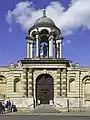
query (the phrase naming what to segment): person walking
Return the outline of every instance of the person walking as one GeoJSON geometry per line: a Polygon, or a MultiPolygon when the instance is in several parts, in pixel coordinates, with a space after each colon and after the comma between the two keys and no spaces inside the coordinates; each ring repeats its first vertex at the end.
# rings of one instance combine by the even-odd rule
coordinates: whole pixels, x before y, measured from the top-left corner
{"type": "Polygon", "coordinates": [[[0,104],[0,113],[3,114],[3,106],[1,101],[0,104]]]}
{"type": "Polygon", "coordinates": [[[8,110],[11,111],[11,105],[12,107],[11,102],[9,99],[8,104],[8,110]]]}

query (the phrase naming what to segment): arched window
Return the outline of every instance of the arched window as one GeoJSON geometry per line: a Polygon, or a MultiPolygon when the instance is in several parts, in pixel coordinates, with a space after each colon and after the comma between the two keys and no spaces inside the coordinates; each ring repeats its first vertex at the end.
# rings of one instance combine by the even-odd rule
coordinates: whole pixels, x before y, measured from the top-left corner
{"type": "Polygon", "coordinates": [[[6,92],[6,86],[7,88],[6,81],[6,77],[2,75],[0,75],[0,96],[1,98],[5,96],[6,92]]]}
{"type": "Polygon", "coordinates": [[[72,77],[69,81],[69,92],[75,92],[76,91],[75,87],[76,89],[75,83],[75,79],[73,78],[72,77]]]}
{"type": "Polygon", "coordinates": [[[14,92],[20,92],[20,79],[19,78],[15,78],[14,83],[14,92]]]}
{"type": "Polygon", "coordinates": [[[5,76],[1,75],[0,76],[0,81],[4,81],[5,80],[5,76]]]}

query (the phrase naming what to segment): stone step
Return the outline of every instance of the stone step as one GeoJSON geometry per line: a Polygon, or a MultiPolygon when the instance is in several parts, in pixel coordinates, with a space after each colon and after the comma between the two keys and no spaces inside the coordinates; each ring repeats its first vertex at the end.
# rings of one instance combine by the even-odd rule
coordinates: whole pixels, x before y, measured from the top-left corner
{"type": "Polygon", "coordinates": [[[40,105],[35,108],[32,112],[35,113],[57,113],[57,110],[53,107],[55,106],[51,106],[46,104],[44,105],[40,105]]]}

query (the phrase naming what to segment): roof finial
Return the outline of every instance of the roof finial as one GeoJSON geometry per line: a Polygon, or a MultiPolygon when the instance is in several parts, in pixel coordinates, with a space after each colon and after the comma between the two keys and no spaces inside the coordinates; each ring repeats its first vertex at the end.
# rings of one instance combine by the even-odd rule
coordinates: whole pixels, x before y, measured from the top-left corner
{"type": "Polygon", "coordinates": [[[46,17],[46,10],[44,8],[43,13],[43,17],[46,17]]]}

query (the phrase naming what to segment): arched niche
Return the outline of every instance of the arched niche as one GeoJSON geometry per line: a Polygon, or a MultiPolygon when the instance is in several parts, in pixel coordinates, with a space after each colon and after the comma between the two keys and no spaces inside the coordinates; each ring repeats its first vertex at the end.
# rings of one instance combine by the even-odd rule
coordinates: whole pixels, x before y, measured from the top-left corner
{"type": "Polygon", "coordinates": [[[83,85],[84,93],[84,97],[86,98],[90,98],[90,76],[88,75],[84,77],[82,81],[83,85]]]}
{"type": "Polygon", "coordinates": [[[41,42],[40,45],[40,57],[47,57],[49,53],[48,52],[48,46],[47,42],[41,42]]]}
{"type": "Polygon", "coordinates": [[[14,92],[20,92],[20,78],[15,78],[14,81],[14,92]]]}
{"type": "Polygon", "coordinates": [[[38,105],[38,99],[40,102],[40,104],[49,104],[49,101],[52,100],[53,100],[54,96],[54,82],[53,84],[54,81],[52,76],[48,74],[43,74],[39,75],[36,79],[36,102],[38,105]]]}
{"type": "Polygon", "coordinates": [[[69,92],[75,92],[76,90],[75,79],[74,78],[70,78],[69,81],[69,92]]]}

